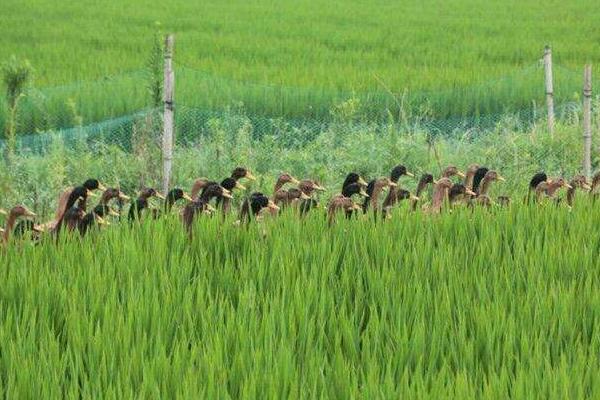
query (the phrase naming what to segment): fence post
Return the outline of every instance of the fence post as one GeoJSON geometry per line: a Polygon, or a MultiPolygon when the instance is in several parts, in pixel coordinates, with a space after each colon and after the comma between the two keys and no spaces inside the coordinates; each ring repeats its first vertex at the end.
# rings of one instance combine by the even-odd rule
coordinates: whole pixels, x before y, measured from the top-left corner
{"type": "Polygon", "coordinates": [[[592,143],[591,120],[591,109],[592,87],[592,68],[590,64],[586,64],[584,70],[583,93],[583,139],[584,143],[583,166],[583,174],[589,179],[591,176],[591,147],[592,143]]]}
{"type": "Polygon", "coordinates": [[[174,112],[174,73],[172,65],[174,38],[173,34],[168,34],[165,40],[164,63],[164,92],[163,96],[164,104],[163,127],[163,141],[162,145],[163,155],[163,194],[169,192],[173,157],[174,112]]]}
{"type": "Polygon", "coordinates": [[[550,46],[546,46],[544,50],[543,63],[544,61],[545,83],[546,98],[547,108],[547,117],[548,127],[550,134],[554,134],[554,125],[555,119],[554,110],[553,87],[552,59],[552,54],[550,46]]]}

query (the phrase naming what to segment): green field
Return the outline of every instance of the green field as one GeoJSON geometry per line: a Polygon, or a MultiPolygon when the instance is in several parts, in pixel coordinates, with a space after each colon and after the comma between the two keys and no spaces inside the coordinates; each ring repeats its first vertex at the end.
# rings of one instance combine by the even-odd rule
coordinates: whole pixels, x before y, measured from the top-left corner
{"type": "MultiPolygon", "coordinates": [[[[161,31],[176,33],[176,58],[178,77],[177,100],[179,104],[216,109],[241,102],[252,112],[274,116],[325,118],[333,105],[353,96],[361,97],[365,111],[374,112],[384,107],[398,107],[396,100],[406,93],[413,109],[429,104],[430,113],[437,117],[466,116],[530,107],[533,101],[543,101],[542,71],[536,65],[546,44],[552,45],[555,53],[558,102],[569,100],[579,91],[583,63],[600,61],[600,40],[596,27],[600,11],[592,0],[538,2],[534,1],[414,1],[391,2],[267,1],[193,2],[176,0],[163,4],[147,0],[135,0],[126,3],[81,1],[57,5],[46,0],[6,0],[0,18],[0,54],[29,58],[36,69],[36,86],[67,85],[42,92],[49,100],[50,113],[68,113],[63,103],[72,98],[85,123],[138,110],[146,104],[143,78],[139,72],[147,63],[157,20],[161,23],[161,31]],[[134,81],[120,75],[134,70],[134,81]]],[[[63,116],[49,125],[68,126],[68,117],[63,116]]],[[[28,123],[23,131],[32,132],[45,124],[28,123]]]]}
{"type": "Polygon", "coordinates": [[[9,398],[297,398],[505,398],[530,399],[599,398],[600,272],[597,259],[599,211],[582,198],[571,213],[561,207],[516,207],[491,212],[462,210],[436,217],[401,210],[386,224],[341,219],[329,229],[321,210],[302,222],[290,215],[267,221],[260,227],[240,228],[218,218],[199,220],[194,241],[189,243],[177,218],[136,227],[112,226],[81,241],[76,237],[66,243],[14,246],[0,253],[0,350],[0,393],[9,398]]]}

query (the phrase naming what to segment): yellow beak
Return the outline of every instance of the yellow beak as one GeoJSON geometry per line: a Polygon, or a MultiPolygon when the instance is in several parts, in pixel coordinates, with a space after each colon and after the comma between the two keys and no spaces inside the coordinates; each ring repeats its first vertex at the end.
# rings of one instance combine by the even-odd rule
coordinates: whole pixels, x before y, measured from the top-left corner
{"type": "Polygon", "coordinates": [[[307,200],[311,198],[303,192],[301,192],[300,197],[300,199],[307,200]]]}
{"type": "Polygon", "coordinates": [[[223,193],[222,196],[226,198],[232,199],[233,198],[231,194],[227,189],[223,189],[223,193]]]}
{"type": "Polygon", "coordinates": [[[296,185],[300,183],[296,178],[293,177],[292,176],[290,181],[291,183],[296,185]]]}
{"type": "Polygon", "coordinates": [[[573,188],[570,184],[566,183],[565,182],[565,187],[568,189],[572,189],[573,188]]]}
{"type": "Polygon", "coordinates": [[[466,192],[466,194],[474,196],[476,195],[476,193],[469,189],[467,189],[466,192]]]}
{"type": "Polygon", "coordinates": [[[109,225],[109,223],[105,220],[99,216],[97,216],[96,215],[95,220],[99,225],[109,225]]]}
{"type": "Polygon", "coordinates": [[[98,188],[99,190],[103,191],[107,190],[107,189],[103,184],[99,183],[98,188]]]}
{"type": "Polygon", "coordinates": [[[28,217],[36,217],[37,215],[31,211],[27,209],[25,211],[25,216],[28,217]]]}
{"type": "Polygon", "coordinates": [[[206,211],[211,212],[213,212],[217,210],[210,204],[206,204],[206,211]]]}
{"type": "Polygon", "coordinates": [[[325,187],[315,184],[314,186],[315,190],[320,191],[325,191],[326,189],[325,187]]]}
{"type": "Polygon", "coordinates": [[[419,201],[420,199],[420,198],[416,196],[411,194],[410,197],[411,200],[415,201],[419,201]]]}
{"type": "Polygon", "coordinates": [[[410,177],[414,177],[414,174],[410,172],[408,172],[407,170],[406,175],[410,177]]]}
{"type": "Polygon", "coordinates": [[[119,196],[118,196],[121,200],[128,201],[130,200],[130,197],[122,193],[119,193],[119,196]]]}
{"type": "Polygon", "coordinates": [[[390,180],[389,182],[389,186],[392,187],[397,187],[398,185],[397,183],[390,180]]]}
{"type": "Polygon", "coordinates": [[[582,186],[583,189],[588,190],[588,191],[592,189],[590,185],[586,183],[583,183],[582,186]]]}
{"type": "Polygon", "coordinates": [[[280,207],[276,205],[273,201],[269,200],[268,204],[268,208],[272,210],[276,210],[274,211],[280,210],[280,207]]]}
{"type": "Polygon", "coordinates": [[[457,171],[457,175],[462,178],[465,178],[465,174],[459,171],[458,173],[457,171]]]}
{"type": "Polygon", "coordinates": [[[109,215],[116,217],[119,217],[120,215],[119,213],[111,209],[110,211],[109,209],[109,215]]]}
{"type": "Polygon", "coordinates": [[[245,177],[250,180],[254,181],[256,180],[256,176],[255,178],[250,171],[247,171],[247,172],[245,177]]]}
{"type": "Polygon", "coordinates": [[[506,181],[505,178],[499,175],[497,177],[498,180],[504,182],[506,181]]]}
{"type": "Polygon", "coordinates": [[[368,185],[364,180],[362,177],[359,177],[358,181],[356,182],[363,186],[367,186],[368,185]]]}
{"type": "Polygon", "coordinates": [[[0,209],[0,215],[8,215],[8,212],[5,210],[4,209],[0,209]]]}
{"type": "Polygon", "coordinates": [[[235,187],[240,190],[247,190],[245,189],[247,188],[238,182],[237,181],[235,187]]]}
{"type": "Polygon", "coordinates": [[[87,195],[88,196],[93,197],[97,197],[97,194],[96,193],[89,190],[88,189],[86,193],[87,195]]]}
{"type": "Polygon", "coordinates": [[[359,193],[361,196],[366,197],[368,198],[369,196],[362,188],[359,193]]]}
{"type": "Polygon", "coordinates": [[[156,192],[155,196],[159,199],[164,200],[165,200],[165,196],[159,192],[156,192]]]}
{"type": "Polygon", "coordinates": [[[190,202],[194,200],[187,194],[185,193],[184,192],[183,197],[186,201],[190,201],[190,202]]]}

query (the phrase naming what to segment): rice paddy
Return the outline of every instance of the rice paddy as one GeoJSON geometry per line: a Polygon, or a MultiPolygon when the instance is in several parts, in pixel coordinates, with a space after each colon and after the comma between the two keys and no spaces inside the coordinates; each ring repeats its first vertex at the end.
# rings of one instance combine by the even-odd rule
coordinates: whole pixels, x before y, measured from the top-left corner
{"type": "Polygon", "coordinates": [[[582,197],[571,212],[561,207],[515,207],[493,211],[464,209],[434,217],[399,209],[388,223],[374,223],[371,219],[343,220],[328,228],[323,213],[314,213],[302,222],[289,215],[241,228],[215,217],[198,220],[193,241],[189,242],[175,217],[134,227],[114,225],[81,239],[74,237],[58,244],[48,241],[38,246],[14,245],[0,252],[2,290],[0,294],[0,393],[9,398],[101,397],[106,398],[493,398],[597,398],[600,394],[599,375],[600,271],[597,258],[599,210],[582,197]]]}
{"type": "Polygon", "coordinates": [[[525,109],[544,103],[543,73],[538,62],[546,43],[554,48],[557,103],[567,102],[581,91],[581,72],[584,62],[599,62],[600,47],[595,27],[599,16],[594,0],[563,2],[507,1],[492,4],[482,0],[434,1],[426,5],[414,0],[397,3],[375,2],[282,1],[274,4],[270,1],[193,3],[177,0],[158,6],[154,0],[134,0],[127,4],[80,2],[58,6],[46,0],[5,1],[0,19],[4,39],[0,45],[0,53],[29,59],[36,70],[34,85],[43,90],[33,95],[20,131],[27,132],[77,125],[74,120],[79,115],[85,124],[138,111],[148,105],[145,73],[156,30],[176,33],[177,104],[213,110],[242,105],[252,114],[291,118],[328,118],[331,108],[353,97],[360,99],[365,112],[373,113],[389,107],[395,111],[399,102],[414,111],[424,111],[437,118],[466,117],[525,109]]]}

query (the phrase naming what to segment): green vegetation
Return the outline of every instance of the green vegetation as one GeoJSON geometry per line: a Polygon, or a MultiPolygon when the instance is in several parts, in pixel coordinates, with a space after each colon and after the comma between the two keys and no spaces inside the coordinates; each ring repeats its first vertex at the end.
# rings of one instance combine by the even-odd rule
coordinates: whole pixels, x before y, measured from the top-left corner
{"type": "Polygon", "coordinates": [[[580,91],[582,64],[599,61],[600,45],[595,28],[600,12],[593,0],[565,2],[508,1],[492,3],[480,0],[436,1],[424,5],[421,1],[381,2],[280,1],[276,3],[264,1],[194,2],[175,0],[164,4],[148,0],[102,3],[80,2],[57,5],[46,0],[8,1],[4,3],[0,23],[3,36],[0,53],[29,59],[36,70],[37,87],[67,85],[32,95],[30,110],[21,122],[21,132],[69,126],[69,113],[64,110],[66,101],[72,98],[85,123],[133,112],[152,103],[147,93],[149,74],[139,71],[147,65],[155,43],[156,21],[160,21],[162,32],[176,32],[177,104],[213,109],[243,103],[248,112],[272,116],[326,118],[333,105],[354,96],[360,98],[365,112],[380,114],[383,108],[397,109],[399,101],[418,109],[426,108],[436,118],[496,113],[528,107],[543,100],[542,71],[537,64],[545,44],[553,45],[558,103],[569,100],[580,91]],[[105,79],[128,71],[138,71],[123,77],[105,79]],[[95,83],[75,84],[81,80],[95,83]]]}
{"type": "Polygon", "coordinates": [[[267,220],[262,227],[239,228],[219,218],[203,219],[197,224],[195,240],[189,243],[177,218],[136,227],[112,226],[83,240],[74,238],[66,243],[14,246],[0,253],[2,290],[0,294],[0,393],[9,398],[61,397],[151,398],[473,398],[598,398],[600,394],[599,374],[600,274],[597,263],[599,210],[581,199],[572,212],[560,207],[515,207],[494,212],[461,210],[437,217],[398,210],[393,220],[386,224],[340,219],[334,227],[328,229],[322,211],[301,222],[290,216],[267,220]]]}

